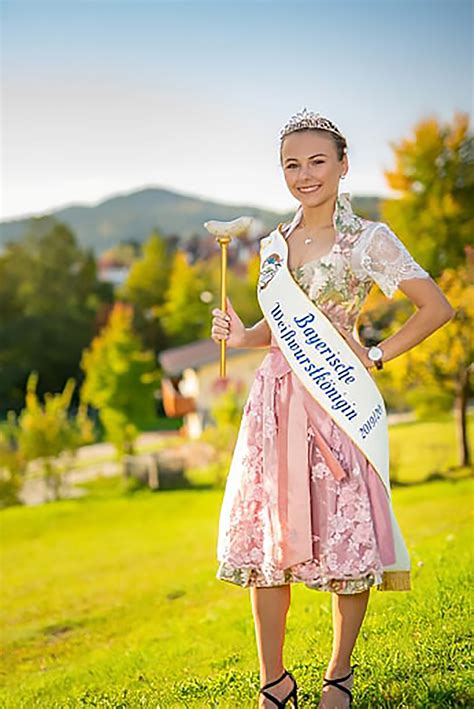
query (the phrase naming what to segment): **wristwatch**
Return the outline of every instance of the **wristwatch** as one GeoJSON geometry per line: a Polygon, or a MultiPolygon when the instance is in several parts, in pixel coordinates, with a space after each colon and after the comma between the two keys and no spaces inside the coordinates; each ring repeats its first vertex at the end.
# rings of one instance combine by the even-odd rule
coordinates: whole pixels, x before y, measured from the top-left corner
{"type": "Polygon", "coordinates": [[[376,368],[380,370],[383,369],[383,363],[382,359],[383,355],[383,351],[380,347],[376,346],[371,346],[368,350],[367,355],[370,360],[374,362],[376,368]]]}

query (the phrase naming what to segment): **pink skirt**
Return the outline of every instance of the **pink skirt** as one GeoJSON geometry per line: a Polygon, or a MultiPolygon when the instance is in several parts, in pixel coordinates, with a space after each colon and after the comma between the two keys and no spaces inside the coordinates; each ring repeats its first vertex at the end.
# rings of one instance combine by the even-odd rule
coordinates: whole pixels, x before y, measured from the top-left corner
{"type": "Polygon", "coordinates": [[[313,589],[349,594],[362,592],[373,586],[382,585],[383,567],[395,563],[395,552],[387,493],[382,481],[360,450],[311,396],[293,373],[278,347],[272,346],[257,371],[245,405],[220,512],[217,551],[219,565],[216,578],[245,587],[253,586],[268,587],[300,582],[313,589]]]}

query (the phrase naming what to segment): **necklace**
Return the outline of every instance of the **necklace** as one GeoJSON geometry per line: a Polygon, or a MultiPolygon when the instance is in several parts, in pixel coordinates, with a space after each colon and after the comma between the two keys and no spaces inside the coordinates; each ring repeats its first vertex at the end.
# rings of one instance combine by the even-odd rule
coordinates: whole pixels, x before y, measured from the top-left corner
{"type": "MultiPolygon", "coordinates": [[[[313,238],[312,237],[306,237],[304,240],[304,244],[308,246],[311,242],[312,244],[313,238]]],[[[326,228],[333,227],[333,223],[326,225],[319,227],[321,230],[326,228]]]]}

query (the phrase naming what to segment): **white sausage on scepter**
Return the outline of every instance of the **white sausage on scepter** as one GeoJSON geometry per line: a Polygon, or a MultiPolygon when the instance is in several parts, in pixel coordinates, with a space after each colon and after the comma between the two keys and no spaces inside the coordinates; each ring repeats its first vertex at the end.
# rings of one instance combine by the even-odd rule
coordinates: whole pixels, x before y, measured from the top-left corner
{"type": "MultiPolygon", "coordinates": [[[[244,216],[230,221],[221,221],[213,220],[204,222],[204,226],[210,234],[216,237],[216,240],[221,248],[220,299],[220,309],[227,313],[226,292],[227,264],[227,250],[232,238],[246,236],[251,231],[255,221],[253,217],[244,216]]],[[[226,378],[226,339],[220,340],[220,378],[226,378]]]]}

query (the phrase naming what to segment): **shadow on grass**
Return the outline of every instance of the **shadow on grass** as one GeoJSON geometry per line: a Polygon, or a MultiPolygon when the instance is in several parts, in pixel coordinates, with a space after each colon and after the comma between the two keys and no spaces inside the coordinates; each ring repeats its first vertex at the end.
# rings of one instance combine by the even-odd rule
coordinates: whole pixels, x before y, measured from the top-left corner
{"type": "Polygon", "coordinates": [[[430,473],[423,479],[414,481],[403,481],[395,479],[391,479],[391,487],[412,487],[426,484],[427,483],[442,481],[448,481],[454,483],[474,477],[474,467],[454,467],[448,469],[445,471],[434,471],[430,473]]]}
{"type": "MultiPolygon", "coordinates": [[[[119,475],[111,477],[98,478],[81,484],[80,487],[85,490],[85,494],[77,499],[85,502],[92,499],[98,499],[122,497],[134,497],[142,495],[149,495],[180,493],[186,490],[195,492],[224,491],[224,485],[218,485],[209,480],[185,479],[178,485],[166,485],[153,490],[146,485],[134,479],[119,475]]],[[[469,468],[457,468],[442,472],[436,470],[421,480],[411,482],[395,480],[391,480],[391,488],[410,488],[432,482],[447,481],[454,483],[474,477],[474,471],[469,468]]]]}
{"type": "Polygon", "coordinates": [[[79,502],[87,502],[93,500],[100,500],[117,498],[122,497],[133,497],[153,495],[166,492],[167,494],[174,493],[180,493],[185,490],[195,491],[193,492],[216,490],[220,489],[211,482],[196,482],[187,479],[178,485],[172,486],[166,485],[157,489],[153,489],[133,478],[126,477],[125,475],[116,475],[118,476],[101,477],[82,483],[77,486],[84,490],[84,495],[75,499],[79,502]]]}

